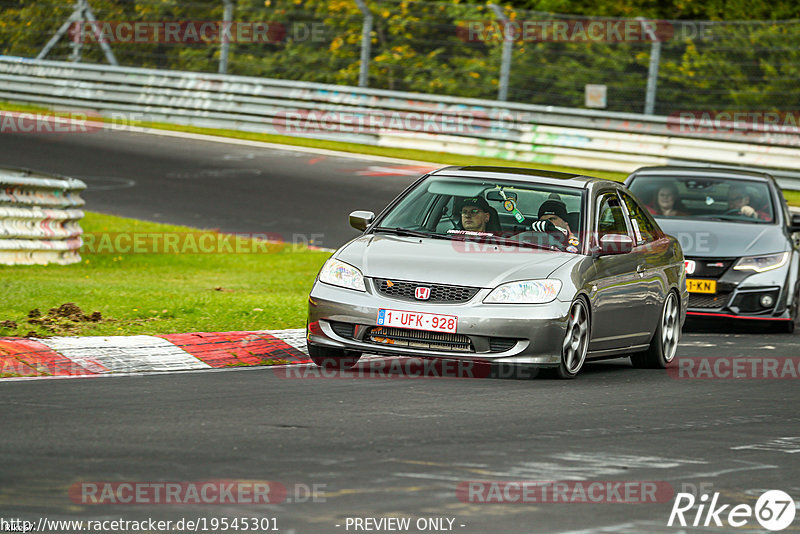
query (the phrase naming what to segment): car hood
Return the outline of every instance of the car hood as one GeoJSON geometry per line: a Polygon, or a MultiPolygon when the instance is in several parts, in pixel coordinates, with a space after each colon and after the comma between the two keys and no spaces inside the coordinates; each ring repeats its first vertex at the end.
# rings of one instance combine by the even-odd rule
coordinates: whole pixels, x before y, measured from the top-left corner
{"type": "Polygon", "coordinates": [[[675,237],[679,240],[685,256],[706,257],[730,257],[749,256],[782,252],[788,249],[787,239],[777,224],[753,224],[691,219],[669,219],[659,218],[658,223],[664,232],[675,237]]]}
{"type": "Polygon", "coordinates": [[[442,284],[492,288],[506,281],[541,278],[545,278],[556,269],[568,261],[579,256],[570,253],[529,248],[489,245],[467,241],[370,234],[359,237],[346,245],[336,254],[337,258],[359,268],[366,277],[419,281],[442,284]]]}

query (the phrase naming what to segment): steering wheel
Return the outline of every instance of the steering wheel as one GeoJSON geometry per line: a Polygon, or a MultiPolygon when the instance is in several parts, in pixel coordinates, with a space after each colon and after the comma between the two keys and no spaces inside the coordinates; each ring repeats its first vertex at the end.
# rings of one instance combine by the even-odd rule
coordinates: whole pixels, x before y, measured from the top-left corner
{"type": "Polygon", "coordinates": [[[741,208],[733,208],[728,210],[723,214],[726,215],[743,215],[741,212],[741,208]]]}

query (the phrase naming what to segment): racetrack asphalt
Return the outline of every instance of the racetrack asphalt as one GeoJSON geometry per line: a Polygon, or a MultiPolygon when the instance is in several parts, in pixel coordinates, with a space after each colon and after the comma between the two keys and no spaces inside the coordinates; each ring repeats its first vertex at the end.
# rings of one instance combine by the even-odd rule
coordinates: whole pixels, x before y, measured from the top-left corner
{"type": "MultiPolygon", "coordinates": [[[[67,380],[0,381],[0,416],[4,435],[0,441],[0,517],[31,519],[165,519],[276,518],[279,531],[301,533],[356,532],[347,519],[378,517],[453,519],[452,531],[466,533],[593,532],[767,532],[752,517],[746,528],[666,525],[675,499],[640,504],[539,502],[490,504],[464,501],[457,489],[470,481],[664,482],[676,492],[719,493],[719,504],[753,506],[765,489],[784,490],[800,505],[800,429],[798,377],[732,379],[717,371],[697,379],[632,368],[625,359],[589,364],[575,381],[518,378],[430,379],[395,372],[375,378],[350,376],[321,379],[309,374],[288,375],[276,368],[254,368],[67,380]],[[92,483],[202,482],[212,480],[275,481],[288,490],[287,500],[266,504],[89,504],[69,489],[92,483]],[[303,495],[316,486],[317,499],[303,495]]],[[[366,175],[387,163],[124,133],[56,136],[1,136],[0,165],[29,167],[86,179],[88,209],[152,220],[240,232],[277,232],[289,236],[322,233],[321,246],[334,247],[357,233],[347,227],[347,213],[353,209],[379,210],[416,176],[366,175]]],[[[691,324],[680,345],[679,356],[694,361],[772,359],[782,366],[800,356],[800,335],[769,334],[760,327],[703,323],[691,324]]],[[[800,530],[799,518],[788,531],[800,530]]],[[[685,519],[694,520],[696,505],[685,519]]]]}
{"type": "Polygon", "coordinates": [[[98,130],[90,133],[51,135],[0,134],[0,165],[29,168],[79,178],[87,183],[88,188],[82,195],[89,210],[158,222],[219,229],[230,233],[271,233],[287,242],[307,242],[312,239],[317,247],[336,248],[359,233],[348,225],[348,213],[358,209],[380,212],[390,200],[423,173],[412,166],[388,163],[377,158],[373,161],[287,149],[279,150],[156,135],[98,130]]]}

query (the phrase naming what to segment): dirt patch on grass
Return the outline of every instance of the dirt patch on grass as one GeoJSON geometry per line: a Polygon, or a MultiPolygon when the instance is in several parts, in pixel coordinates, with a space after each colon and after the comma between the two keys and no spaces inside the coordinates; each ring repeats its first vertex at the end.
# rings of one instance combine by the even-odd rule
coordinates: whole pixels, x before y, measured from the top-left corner
{"type": "Polygon", "coordinates": [[[27,323],[37,325],[53,334],[72,334],[79,333],[84,323],[96,323],[112,321],[114,319],[104,319],[99,311],[95,311],[88,315],[75,303],[65,303],[58,307],[50,308],[47,313],[43,315],[38,308],[29,311],[28,316],[27,323]]]}

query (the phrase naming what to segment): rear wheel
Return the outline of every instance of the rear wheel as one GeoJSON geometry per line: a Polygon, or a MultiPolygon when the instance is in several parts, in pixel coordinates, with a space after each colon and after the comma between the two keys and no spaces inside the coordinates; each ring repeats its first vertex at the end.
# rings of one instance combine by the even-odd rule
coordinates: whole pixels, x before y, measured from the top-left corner
{"type": "Polygon", "coordinates": [[[340,370],[352,368],[360,359],[360,353],[347,351],[340,349],[319,346],[315,345],[307,344],[309,355],[311,359],[317,366],[329,369],[338,369],[340,370]]]}
{"type": "Polygon", "coordinates": [[[660,320],[647,351],[631,355],[631,361],[634,367],[641,368],[665,368],[674,358],[676,354],[681,331],[680,324],[680,307],[676,293],[670,290],[665,300],[660,320]]]}
{"type": "Polygon", "coordinates": [[[567,326],[564,339],[562,343],[561,360],[559,366],[554,371],[556,378],[569,379],[575,378],[583,366],[588,349],[590,330],[590,319],[587,305],[582,298],[578,298],[572,303],[567,321],[567,326]]]}

